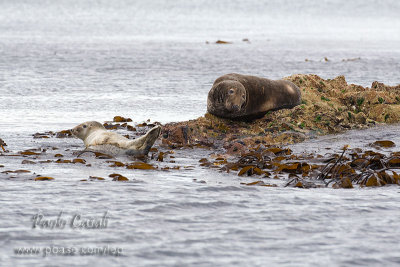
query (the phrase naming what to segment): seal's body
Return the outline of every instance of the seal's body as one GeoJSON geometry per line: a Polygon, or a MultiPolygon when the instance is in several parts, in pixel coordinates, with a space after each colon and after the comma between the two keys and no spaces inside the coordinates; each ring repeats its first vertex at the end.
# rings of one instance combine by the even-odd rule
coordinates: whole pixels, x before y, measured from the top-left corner
{"type": "Polygon", "coordinates": [[[71,131],[75,136],[83,140],[87,149],[96,150],[110,150],[110,152],[121,151],[128,155],[138,156],[147,154],[159,135],[161,130],[161,126],[156,126],[151,129],[144,135],[136,139],[132,140],[116,133],[107,131],[101,123],[94,121],[90,121],[81,124],[73,128],[71,131]]]}
{"type": "Polygon", "coordinates": [[[207,111],[212,114],[220,117],[238,120],[250,120],[262,117],[269,111],[287,108],[293,108],[301,103],[301,94],[299,88],[294,84],[289,81],[283,80],[271,80],[254,76],[231,73],[222,76],[216,79],[208,95],[207,106],[207,111]]]}

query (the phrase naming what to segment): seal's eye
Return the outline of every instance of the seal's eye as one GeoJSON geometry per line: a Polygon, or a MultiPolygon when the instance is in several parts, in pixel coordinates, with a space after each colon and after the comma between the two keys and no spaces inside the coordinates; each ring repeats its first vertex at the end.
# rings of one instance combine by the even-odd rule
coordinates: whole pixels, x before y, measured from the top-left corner
{"type": "Polygon", "coordinates": [[[86,128],[87,126],[88,125],[83,125],[83,128],[86,128]]]}
{"type": "Polygon", "coordinates": [[[232,90],[231,88],[228,93],[231,94],[235,93],[234,92],[233,88],[232,90]]]}

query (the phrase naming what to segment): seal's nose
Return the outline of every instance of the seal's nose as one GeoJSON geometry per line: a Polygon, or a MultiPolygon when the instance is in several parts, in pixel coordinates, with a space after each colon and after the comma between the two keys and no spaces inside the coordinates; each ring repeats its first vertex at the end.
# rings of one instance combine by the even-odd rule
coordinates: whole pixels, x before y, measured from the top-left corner
{"type": "Polygon", "coordinates": [[[237,105],[233,105],[232,107],[233,111],[239,111],[239,106],[237,105]]]}

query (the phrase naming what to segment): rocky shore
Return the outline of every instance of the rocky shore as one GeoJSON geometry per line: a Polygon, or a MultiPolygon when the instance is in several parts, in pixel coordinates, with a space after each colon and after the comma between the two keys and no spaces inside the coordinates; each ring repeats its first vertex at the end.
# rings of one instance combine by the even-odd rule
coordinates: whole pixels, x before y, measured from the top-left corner
{"type": "Polygon", "coordinates": [[[306,75],[299,74],[284,78],[294,83],[300,88],[302,95],[302,104],[292,109],[279,110],[268,113],[262,118],[249,123],[222,119],[209,114],[194,120],[167,124],[163,127],[162,142],[172,148],[186,146],[204,146],[218,149],[223,147],[230,154],[243,154],[259,144],[268,145],[282,145],[300,142],[314,136],[343,132],[352,129],[362,129],[382,123],[395,123],[400,121],[400,85],[394,86],[388,86],[378,82],[373,82],[371,88],[347,83],[344,76],[339,76],[333,79],[323,79],[316,75],[310,74],[306,75]]]}

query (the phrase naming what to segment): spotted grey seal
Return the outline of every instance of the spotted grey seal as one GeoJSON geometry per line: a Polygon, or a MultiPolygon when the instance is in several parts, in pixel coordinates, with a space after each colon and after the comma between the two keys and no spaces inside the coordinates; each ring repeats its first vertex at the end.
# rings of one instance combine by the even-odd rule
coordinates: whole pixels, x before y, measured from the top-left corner
{"type": "Polygon", "coordinates": [[[89,121],[78,125],[71,130],[72,134],[85,142],[86,149],[108,152],[112,154],[119,154],[123,153],[132,156],[140,156],[147,155],[160,133],[161,127],[157,125],[151,129],[144,135],[136,139],[131,140],[114,132],[107,131],[103,125],[96,121],[89,121]]]}
{"type": "Polygon", "coordinates": [[[231,73],[222,76],[216,79],[208,95],[207,106],[207,111],[212,114],[220,117],[238,120],[251,120],[259,118],[265,115],[268,111],[295,107],[301,103],[301,94],[299,89],[296,85],[289,81],[283,80],[271,80],[254,76],[231,73]]]}

